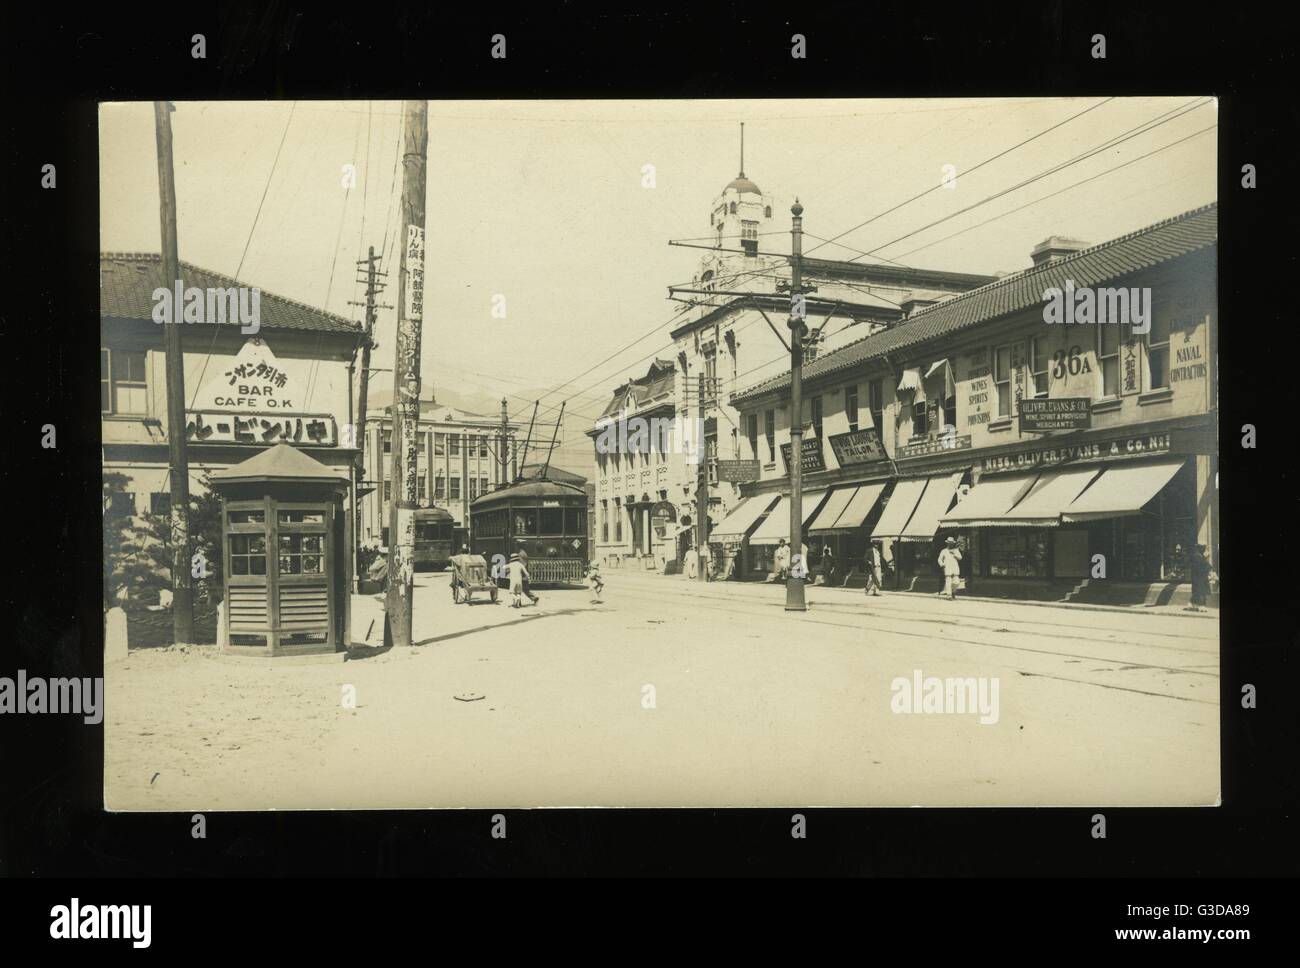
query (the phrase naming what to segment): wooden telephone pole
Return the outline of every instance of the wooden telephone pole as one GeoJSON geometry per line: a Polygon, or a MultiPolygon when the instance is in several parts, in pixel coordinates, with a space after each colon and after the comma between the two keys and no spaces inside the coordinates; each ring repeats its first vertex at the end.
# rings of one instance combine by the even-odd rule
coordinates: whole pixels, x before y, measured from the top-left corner
{"type": "Polygon", "coordinates": [[[385,626],[385,644],[409,647],[412,643],[412,598],[414,559],[414,512],[418,505],[416,485],[420,380],[420,353],[424,288],[424,258],[427,140],[427,101],[420,99],[405,102],[402,208],[402,252],[400,261],[397,330],[395,349],[393,406],[392,493],[385,626]]]}
{"type": "Polygon", "coordinates": [[[357,264],[366,266],[366,274],[365,325],[359,382],[357,417],[354,426],[354,441],[359,450],[353,472],[353,542],[355,579],[358,583],[364,578],[359,569],[361,523],[360,502],[357,492],[365,476],[366,425],[368,405],[368,388],[373,338],[378,309],[393,307],[377,304],[376,298],[386,285],[378,279],[388,274],[377,271],[376,264],[383,256],[377,256],[372,245],[366,260],[359,260],[357,264]]]}
{"type": "Polygon", "coordinates": [[[787,580],[785,609],[789,611],[806,611],[805,580],[807,562],[802,559],[803,550],[802,530],[803,522],[802,491],[802,368],[803,346],[806,332],[801,266],[802,207],[797,198],[792,208],[792,253],[791,312],[788,322],[791,333],[791,404],[790,427],[791,448],[790,467],[791,486],[790,535],[790,553],[792,565],[787,580]],[[800,566],[797,570],[793,565],[796,560],[800,566]]]}
{"type": "Polygon", "coordinates": [[[498,488],[507,486],[509,466],[509,432],[507,399],[503,397],[501,401],[501,427],[498,452],[499,464],[499,479],[498,488]]]}
{"type": "Polygon", "coordinates": [[[706,403],[708,391],[706,374],[701,374],[698,379],[698,388],[699,403],[698,408],[699,430],[698,451],[699,463],[696,499],[696,545],[697,581],[702,582],[707,581],[704,552],[708,542],[708,480],[709,462],[704,425],[706,418],[706,403]]]}
{"type": "MultiPolygon", "coordinates": [[[[173,643],[178,646],[194,644],[192,581],[190,552],[188,466],[186,447],[185,397],[180,305],[174,303],[164,325],[169,457],[173,643]]],[[[161,251],[164,282],[174,289],[180,279],[172,134],[170,114],[174,109],[170,102],[159,101],[154,103],[160,195],[161,251]]]]}

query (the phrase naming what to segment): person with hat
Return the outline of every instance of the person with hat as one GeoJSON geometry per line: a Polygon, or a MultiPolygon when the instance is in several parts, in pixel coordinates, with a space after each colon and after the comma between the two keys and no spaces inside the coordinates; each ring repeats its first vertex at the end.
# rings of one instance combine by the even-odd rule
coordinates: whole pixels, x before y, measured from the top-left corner
{"type": "Polygon", "coordinates": [[[938,564],[944,577],[944,588],[940,595],[944,595],[950,600],[955,600],[955,593],[960,574],[961,553],[954,538],[950,536],[945,539],[944,547],[940,552],[938,558],[938,564]]]}
{"type": "Polygon", "coordinates": [[[526,596],[535,604],[539,602],[539,597],[531,592],[528,570],[529,557],[525,548],[524,542],[520,541],[517,544],[517,550],[516,555],[522,563],[524,573],[523,575],[522,594],[526,596]]]}
{"type": "Polygon", "coordinates": [[[774,567],[779,580],[784,581],[789,577],[789,570],[791,561],[790,556],[790,548],[787,546],[786,539],[781,538],[774,554],[774,567]]]}
{"type": "Polygon", "coordinates": [[[1184,610],[1201,611],[1206,606],[1210,592],[1210,586],[1214,573],[1211,565],[1206,556],[1206,545],[1197,543],[1195,554],[1190,557],[1191,587],[1191,604],[1184,610]]]}
{"type": "Polygon", "coordinates": [[[525,593],[525,584],[529,577],[527,570],[518,553],[513,553],[508,563],[509,589],[512,599],[511,607],[518,608],[522,606],[522,597],[525,593]]]}

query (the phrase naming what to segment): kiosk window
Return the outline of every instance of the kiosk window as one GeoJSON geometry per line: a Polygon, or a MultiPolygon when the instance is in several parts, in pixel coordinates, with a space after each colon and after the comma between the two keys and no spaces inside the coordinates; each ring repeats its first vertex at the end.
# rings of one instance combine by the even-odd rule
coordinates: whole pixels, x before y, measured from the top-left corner
{"type": "Polygon", "coordinates": [[[266,575],[266,539],[264,535],[252,535],[232,534],[230,538],[231,575],[266,575]]]}
{"type": "Polygon", "coordinates": [[[323,535],[280,534],[279,539],[279,574],[320,574],[323,570],[323,535]]]}

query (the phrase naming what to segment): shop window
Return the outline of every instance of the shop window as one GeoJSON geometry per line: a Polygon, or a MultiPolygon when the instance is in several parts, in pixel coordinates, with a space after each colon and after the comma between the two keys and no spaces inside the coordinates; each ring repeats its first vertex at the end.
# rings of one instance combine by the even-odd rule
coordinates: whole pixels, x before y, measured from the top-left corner
{"type": "Polygon", "coordinates": [[[1100,394],[1104,397],[1114,397],[1119,395],[1120,361],[1119,354],[1121,339],[1120,324],[1098,324],[1097,329],[1097,352],[1102,385],[1100,394]]]}
{"type": "Polygon", "coordinates": [[[323,574],[324,568],[323,543],[324,535],[299,534],[279,534],[278,573],[283,575],[302,574],[323,574]]]}
{"type": "Polygon", "coordinates": [[[1030,368],[1032,377],[1033,397],[1044,397],[1048,395],[1049,387],[1048,355],[1044,348],[1044,339],[1040,337],[1035,337],[1030,340],[1029,346],[1030,354],[1030,368]]]}
{"type": "Polygon", "coordinates": [[[926,437],[929,432],[929,417],[927,405],[922,401],[917,401],[914,397],[911,407],[911,439],[915,440],[926,437]]]}
{"type": "Polygon", "coordinates": [[[868,405],[873,426],[883,440],[883,380],[878,378],[868,382],[868,405]]]}
{"type": "Polygon", "coordinates": [[[1162,313],[1153,313],[1149,331],[1143,338],[1147,341],[1148,353],[1148,390],[1155,390],[1169,387],[1170,327],[1168,314],[1162,313]]]}
{"type": "Polygon", "coordinates": [[[858,412],[859,408],[858,397],[858,389],[856,385],[845,387],[845,411],[850,432],[858,430],[858,412]]]}
{"type": "Polygon", "coordinates": [[[421,474],[417,476],[417,501],[423,502],[426,498],[426,475],[421,474]]]}
{"type": "Polygon", "coordinates": [[[1009,418],[1012,414],[1012,397],[1011,374],[1011,346],[997,347],[994,354],[994,381],[997,398],[997,418],[1009,418]]]}
{"type": "Polygon", "coordinates": [[[514,513],[514,525],[513,532],[515,536],[537,536],[538,532],[538,515],[536,509],[516,509],[514,513]]]}
{"type": "Polygon", "coordinates": [[[266,575],[266,535],[246,534],[231,534],[229,538],[231,575],[253,575],[262,576],[266,575]]]}
{"type": "Polygon", "coordinates": [[[442,433],[434,433],[434,453],[438,456],[445,456],[445,439],[446,435],[442,433]]]}
{"type": "Polygon", "coordinates": [[[768,458],[769,462],[775,461],[776,456],[775,441],[775,410],[769,409],[764,412],[764,430],[766,438],[768,458]]]}
{"type": "Polygon", "coordinates": [[[460,499],[461,493],[461,480],[459,476],[451,476],[449,480],[449,499],[456,500],[460,499]]]}
{"type": "Polygon", "coordinates": [[[101,409],[103,413],[142,415],[147,414],[147,392],[146,365],[147,355],[145,351],[101,349],[101,409]]]}
{"type": "Polygon", "coordinates": [[[1048,532],[1044,529],[1002,528],[988,530],[987,539],[989,575],[995,576],[1018,577],[1046,577],[1048,573],[1047,557],[1048,532]]]}
{"type": "Polygon", "coordinates": [[[540,513],[540,534],[548,536],[560,535],[564,534],[564,510],[560,508],[543,508],[540,513]]]}

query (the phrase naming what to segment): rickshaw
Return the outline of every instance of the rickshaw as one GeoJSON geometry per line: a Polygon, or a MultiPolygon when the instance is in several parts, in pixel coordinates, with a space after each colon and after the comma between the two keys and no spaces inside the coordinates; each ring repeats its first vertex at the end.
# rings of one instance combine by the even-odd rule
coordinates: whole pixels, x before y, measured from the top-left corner
{"type": "Polygon", "coordinates": [[[487,563],[481,555],[465,554],[452,555],[449,560],[451,568],[451,587],[454,603],[470,603],[472,595],[476,591],[488,593],[493,603],[497,603],[499,591],[497,584],[489,575],[487,563]]]}

